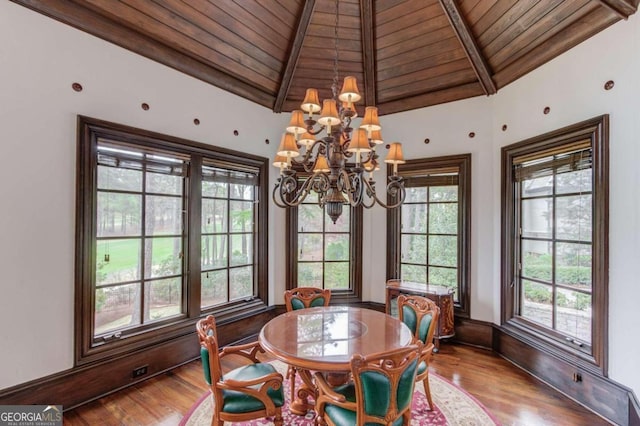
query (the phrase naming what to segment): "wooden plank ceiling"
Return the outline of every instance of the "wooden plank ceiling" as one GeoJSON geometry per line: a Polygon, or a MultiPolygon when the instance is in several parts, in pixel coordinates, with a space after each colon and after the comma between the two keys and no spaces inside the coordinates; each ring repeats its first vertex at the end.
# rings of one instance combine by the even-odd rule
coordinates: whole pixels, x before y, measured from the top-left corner
{"type": "MultiPolygon", "coordinates": [[[[480,95],[489,95],[616,22],[636,12],[639,0],[340,0],[338,22],[338,72],[341,80],[346,75],[356,75],[364,100],[359,105],[378,105],[381,114],[398,112],[480,95]]],[[[336,48],[336,1],[331,0],[12,0],[27,7],[279,112],[298,109],[307,87],[318,88],[321,100],[331,96],[336,48]]]]}

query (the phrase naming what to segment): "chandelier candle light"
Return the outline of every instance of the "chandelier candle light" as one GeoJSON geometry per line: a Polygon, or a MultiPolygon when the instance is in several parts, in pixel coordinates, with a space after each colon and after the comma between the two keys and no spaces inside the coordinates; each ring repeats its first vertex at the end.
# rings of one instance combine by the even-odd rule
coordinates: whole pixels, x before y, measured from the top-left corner
{"type": "Polygon", "coordinates": [[[317,192],[319,206],[324,207],[334,223],[340,216],[344,205],[371,207],[377,203],[385,208],[394,208],[403,203],[406,194],[402,177],[397,176],[397,165],[405,163],[401,144],[397,142],[391,143],[385,163],[393,164],[393,174],[389,176],[386,191],[396,202],[388,205],[377,197],[373,172],[380,169],[375,147],[383,143],[377,107],[367,106],[364,115],[358,128],[352,128],[352,120],[358,116],[354,104],[361,99],[355,76],[345,76],[341,93],[337,93],[338,71],[338,5],[336,1],[336,12],[334,78],[332,88],[334,99],[325,99],[320,107],[317,89],[309,88],[299,110],[294,110],[279,147],[273,165],[280,168],[280,176],[273,191],[273,201],[280,207],[294,207],[300,205],[311,192],[317,192]],[[295,164],[300,165],[309,176],[300,181],[296,175],[295,164]],[[326,130],[326,136],[316,140],[315,136],[326,130]],[[320,116],[316,120],[313,115],[319,112],[320,116]],[[368,178],[364,175],[365,171],[369,173],[368,178]],[[304,147],[304,155],[299,151],[304,147]],[[309,116],[304,118],[305,111],[309,116]],[[302,155],[302,160],[296,159],[302,155]]]}

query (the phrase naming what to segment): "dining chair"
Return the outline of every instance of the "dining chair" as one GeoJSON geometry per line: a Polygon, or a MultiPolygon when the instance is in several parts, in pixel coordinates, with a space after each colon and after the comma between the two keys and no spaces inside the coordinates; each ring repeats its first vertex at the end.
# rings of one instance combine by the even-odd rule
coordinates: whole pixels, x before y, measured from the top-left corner
{"type": "Polygon", "coordinates": [[[285,291],[284,295],[286,308],[287,312],[300,309],[313,307],[328,306],[331,298],[331,290],[313,287],[298,287],[293,289],[285,291]]]}
{"type": "Polygon", "coordinates": [[[417,374],[416,381],[422,381],[430,410],[434,409],[429,384],[429,365],[434,349],[433,339],[438,320],[440,314],[440,310],[436,303],[426,297],[415,295],[400,295],[397,300],[398,306],[398,316],[399,320],[406,324],[414,335],[414,339],[419,341],[423,344],[417,374]]]}
{"type": "Polygon", "coordinates": [[[214,317],[210,315],[198,321],[196,327],[201,348],[201,356],[205,379],[210,388],[214,399],[212,425],[217,426],[223,426],[225,421],[236,422],[274,416],[274,425],[282,426],[283,422],[282,413],[282,407],[284,403],[284,395],[282,387],[283,377],[273,366],[267,363],[261,363],[256,357],[258,353],[264,352],[258,342],[234,346],[228,346],[220,351],[218,346],[216,325],[214,317]],[[231,354],[245,358],[252,362],[222,375],[221,358],[231,354]]]}
{"type": "MultiPolygon", "coordinates": [[[[298,287],[284,292],[285,303],[287,312],[290,312],[295,310],[309,308],[313,307],[328,306],[331,298],[331,290],[314,287],[298,287]]],[[[288,366],[287,377],[290,382],[291,401],[295,400],[295,380],[297,373],[296,367],[288,366]]]]}
{"type": "Polygon", "coordinates": [[[332,426],[357,426],[378,424],[398,426],[409,425],[411,418],[411,407],[421,346],[414,344],[409,346],[385,352],[364,356],[357,354],[352,357],[350,363],[353,381],[335,388],[331,387],[320,372],[313,374],[318,391],[316,406],[318,424],[332,426]]]}

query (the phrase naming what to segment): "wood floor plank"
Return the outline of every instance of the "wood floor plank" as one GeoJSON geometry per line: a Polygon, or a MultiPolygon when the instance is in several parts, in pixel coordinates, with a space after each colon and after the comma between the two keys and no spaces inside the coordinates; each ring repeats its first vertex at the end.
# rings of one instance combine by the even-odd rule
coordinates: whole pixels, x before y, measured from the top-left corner
{"type": "MultiPolygon", "coordinates": [[[[461,387],[477,399],[504,425],[587,425],[594,426],[610,424],[601,418],[492,352],[468,346],[443,343],[439,353],[435,355],[431,364],[431,370],[461,387]]],[[[64,425],[176,425],[193,404],[209,390],[203,378],[201,361],[195,361],[113,394],[64,413],[64,425]]],[[[236,358],[223,363],[223,368],[232,369],[240,365],[236,358]]],[[[263,355],[265,361],[270,359],[263,355]]]]}

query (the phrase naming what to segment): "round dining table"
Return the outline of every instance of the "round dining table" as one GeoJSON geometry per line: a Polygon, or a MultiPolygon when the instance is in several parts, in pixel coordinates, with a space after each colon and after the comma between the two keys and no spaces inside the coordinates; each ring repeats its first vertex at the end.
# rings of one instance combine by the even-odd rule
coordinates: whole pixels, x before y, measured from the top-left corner
{"type": "Polygon", "coordinates": [[[296,310],[277,316],[264,325],[259,336],[259,341],[262,347],[275,358],[297,369],[305,385],[297,393],[296,401],[292,401],[290,408],[292,412],[302,415],[306,414],[307,410],[314,407],[307,402],[307,396],[315,397],[315,387],[311,378],[310,370],[323,372],[330,377],[344,377],[350,370],[350,359],[355,354],[368,355],[408,346],[412,343],[413,335],[407,326],[397,319],[381,312],[368,309],[345,306],[329,306],[296,310]]]}

